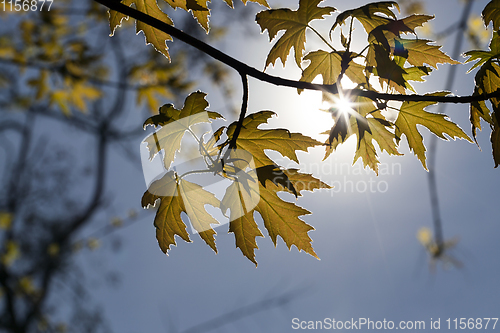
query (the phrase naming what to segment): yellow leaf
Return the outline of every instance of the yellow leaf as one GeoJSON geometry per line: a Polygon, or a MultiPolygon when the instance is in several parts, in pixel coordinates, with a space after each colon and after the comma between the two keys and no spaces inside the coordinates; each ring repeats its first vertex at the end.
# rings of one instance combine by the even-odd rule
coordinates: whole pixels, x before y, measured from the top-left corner
{"type": "Polygon", "coordinates": [[[12,214],[5,212],[1,212],[0,210],[0,229],[2,229],[7,230],[11,228],[11,225],[13,217],[12,214]]]}
{"type": "Polygon", "coordinates": [[[185,180],[177,180],[176,174],[171,170],[159,180],[152,183],[149,188],[144,194],[142,200],[142,205],[145,209],[149,206],[155,206],[157,200],[160,199],[160,203],[155,218],[154,224],[156,228],[156,236],[160,247],[164,253],[167,253],[171,245],[176,245],[175,235],[179,236],[187,242],[191,242],[188,234],[186,230],[186,225],[182,222],[181,213],[186,212],[193,227],[199,234],[202,239],[217,253],[214,235],[216,234],[211,225],[220,223],[205,211],[204,205],[208,204],[218,208],[221,202],[211,193],[205,190],[200,186],[185,180]]]}
{"type": "Polygon", "coordinates": [[[93,101],[101,96],[101,91],[81,81],[77,81],[75,82],[67,82],[65,89],[58,89],[53,91],[51,95],[51,104],[56,103],[61,109],[66,116],[71,115],[70,106],[76,107],[79,111],[83,112],[87,111],[86,101],[93,101]]]}
{"type": "Polygon", "coordinates": [[[232,183],[227,189],[221,204],[223,212],[230,210],[230,226],[229,231],[235,234],[236,245],[248,259],[257,265],[254,250],[258,248],[255,239],[263,236],[254,219],[254,211],[258,212],[264,220],[264,224],[275,246],[277,242],[277,236],[281,237],[289,249],[294,244],[299,251],[303,251],[319,259],[312,247],[308,232],[315,229],[298,218],[303,215],[310,214],[310,212],[292,203],[284,201],[276,194],[281,191],[290,192],[289,187],[284,185],[283,179],[275,179],[289,175],[286,180],[291,182],[292,186],[300,191],[307,190],[311,191],[316,188],[331,188],[310,175],[299,173],[297,169],[284,170],[274,169],[275,177],[270,177],[268,166],[251,170],[251,174],[256,172],[259,182],[258,187],[244,185],[237,180],[232,183]],[[250,201],[255,207],[249,210],[247,206],[250,201]]]}
{"type": "Polygon", "coordinates": [[[141,104],[145,98],[147,105],[149,109],[152,113],[158,110],[159,101],[155,95],[160,95],[169,98],[173,98],[173,94],[171,92],[167,87],[163,86],[147,86],[145,87],[141,87],[137,89],[137,104],[141,104]]]}
{"type": "Polygon", "coordinates": [[[60,249],[59,245],[55,243],[51,243],[47,249],[47,252],[50,256],[54,257],[58,255],[60,251],[60,249]]]}
{"type": "MultiPolygon", "coordinates": [[[[246,6],[247,2],[254,2],[259,4],[265,7],[270,8],[270,7],[266,0],[242,0],[242,1],[246,6]]],[[[230,1],[232,0],[228,0],[230,1]]]]}
{"type": "Polygon", "coordinates": [[[33,282],[33,280],[31,277],[27,276],[25,276],[20,279],[18,283],[20,291],[24,294],[29,295],[35,295],[37,292],[37,290],[33,282]]]}
{"type": "Polygon", "coordinates": [[[95,249],[99,248],[100,244],[99,240],[96,238],[95,238],[92,237],[87,240],[87,245],[90,250],[97,250],[95,249]]]}
{"type": "Polygon", "coordinates": [[[11,240],[8,240],[4,245],[5,247],[4,252],[1,257],[1,261],[3,265],[8,266],[12,265],[14,261],[15,261],[20,257],[21,253],[19,247],[17,243],[11,240]]]}
{"type": "MultiPolygon", "coordinates": [[[[146,44],[152,44],[155,49],[167,57],[170,62],[170,57],[168,52],[168,48],[166,45],[166,41],[173,41],[171,36],[140,21],[136,21],[136,33],[143,31],[146,39],[146,44]]],[[[173,26],[173,22],[168,15],[163,12],[158,6],[156,0],[125,0],[121,2],[128,6],[135,4],[137,10],[142,12],[159,20],[173,26]]],[[[120,26],[123,19],[129,17],[116,11],[110,10],[109,15],[111,37],[114,33],[116,27],[120,26]]]]}
{"type": "Polygon", "coordinates": [[[345,11],[338,15],[334,24],[330,30],[334,30],[337,26],[344,24],[346,19],[353,17],[359,20],[368,34],[376,27],[390,22],[390,18],[396,19],[396,17],[392,10],[389,9],[394,6],[399,12],[399,7],[397,3],[393,1],[387,1],[381,2],[371,3],[355,9],[345,11]],[[387,17],[374,14],[379,13],[386,15],[387,17]]]}
{"type": "Polygon", "coordinates": [[[431,66],[437,69],[437,64],[439,63],[446,64],[444,63],[453,64],[461,64],[461,63],[450,58],[450,57],[440,50],[439,50],[441,46],[437,45],[428,45],[433,41],[422,39],[398,39],[398,40],[404,48],[406,50],[408,50],[408,57],[407,61],[414,66],[422,66],[426,63],[431,66]]]}
{"type": "Polygon", "coordinates": [[[500,28],[500,2],[497,0],[491,0],[485,7],[482,13],[483,18],[485,26],[488,26],[491,21],[492,21],[494,30],[498,31],[500,28]]]}
{"type": "MultiPolygon", "coordinates": [[[[416,126],[423,125],[436,135],[444,140],[448,140],[444,133],[453,139],[458,138],[472,141],[463,131],[458,125],[446,119],[447,115],[427,112],[423,108],[435,104],[437,102],[407,101],[402,104],[397,119],[395,123],[396,127],[396,137],[401,138],[401,134],[405,134],[410,148],[422,163],[423,167],[427,170],[425,153],[426,149],[423,143],[423,139],[416,126]]],[[[425,96],[446,96],[449,92],[439,92],[437,93],[428,94],[425,96]]]]}
{"type": "Polygon", "coordinates": [[[180,8],[186,11],[191,11],[192,15],[205,30],[208,34],[209,28],[209,21],[210,11],[207,5],[208,0],[165,0],[173,9],[180,8]]]}
{"type": "MultiPolygon", "coordinates": [[[[275,164],[267,156],[264,151],[266,149],[275,150],[299,164],[298,158],[295,152],[297,150],[307,151],[308,147],[313,147],[322,144],[316,140],[298,133],[291,133],[285,129],[258,129],[259,125],[266,123],[268,119],[276,113],[269,111],[261,111],[245,117],[242,128],[236,142],[237,148],[244,150],[252,154],[255,165],[257,167],[275,164]]],[[[230,141],[236,128],[236,123],[232,123],[228,128],[226,133],[230,141]]]]}
{"type": "Polygon", "coordinates": [[[174,160],[176,152],[180,150],[181,141],[185,133],[193,125],[204,122],[207,123],[212,119],[223,118],[220,114],[205,110],[209,105],[205,98],[206,94],[201,92],[196,92],[191,94],[186,98],[184,106],[181,110],[176,110],[172,104],[167,104],[161,107],[158,114],[149,118],[145,121],[144,125],[162,126],[162,128],[148,137],[143,141],[147,143],[151,160],[160,150],[164,150],[164,165],[167,170],[174,160]]]}

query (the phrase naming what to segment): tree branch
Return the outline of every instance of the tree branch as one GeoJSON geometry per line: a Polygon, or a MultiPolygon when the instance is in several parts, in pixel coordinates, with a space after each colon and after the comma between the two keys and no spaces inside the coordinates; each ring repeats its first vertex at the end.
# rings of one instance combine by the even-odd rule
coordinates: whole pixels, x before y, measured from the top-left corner
{"type": "Polygon", "coordinates": [[[233,136],[229,144],[229,148],[228,152],[232,149],[236,149],[236,142],[242,127],[243,127],[243,123],[246,113],[248,105],[248,94],[249,96],[248,87],[248,81],[247,77],[244,73],[240,73],[242,81],[243,91],[242,104],[238,122],[237,123],[233,136]]]}
{"type": "MultiPolygon", "coordinates": [[[[127,6],[116,0],[93,0],[113,10],[133,18],[170,35],[194,47],[217,60],[231,67],[240,73],[274,85],[303,89],[323,91],[338,94],[338,90],[336,85],[313,84],[308,82],[296,81],[270,75],[251,67],[244,63],[197,39],[168,24],[135,9],[127,6]]],[[[492,93],[488,94],[469,96],[438,96],[412,95],[388,94],[357,89],[345,90],[345,94],[349,94],[352,96],[360,96],[369,98],[373,100],[398,101],[430,101],[446,103],[468,103],[485,100],[495,97],[500,97],[500,89],[492,93]]]]}

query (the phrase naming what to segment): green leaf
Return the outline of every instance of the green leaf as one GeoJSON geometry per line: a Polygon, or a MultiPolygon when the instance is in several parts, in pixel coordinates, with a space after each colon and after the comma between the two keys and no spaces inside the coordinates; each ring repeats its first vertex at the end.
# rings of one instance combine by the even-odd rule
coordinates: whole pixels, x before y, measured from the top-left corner
{"type": "Polygon", "coordinates": [[[155,218],[154,224],[156,228],[156,234],[159,245],[162,251],[167,254],[171,244],[176,246],[175,235],[177,235],[187,242],[191,242],[188,234],[186,230],[186,225],[182,222],[181,215],[182,212],[186,213],[193,227],[199,234],[202,239],[217,253],[214,235],[217,233],[211,227],[212,224],[220,224],[203,207],[208,204],[217,207],[221,206],[219,200],[211,193],[205,190],[197,184],[184,180],[178,180],[176,174],[171,170],[159,180],[152,183],[149,188],[144,194],[142,198],[142,205],[145,209],[150,206],[155,206],[158,199],[160,199],[160,203],[155,218]]]}
{"type": "MultiPolygon", "coordinates": [[[[405,134],[410,148],[421,162],[424,168],[427,170],[425,153],[426,149],[423,143],[423,138],[416,126],[421,125],[426,127],[433,133],[444,140],[448,140],[444,133],[453,139],[458,138],[472,141],[463,131],[458,125],[446,119],[447,115],[427,112],[423,109],[430,105],[436,104],[436,102],[410,101],[405,101],[402,105],[397,119],[395,123],[396,127],[396,137],[401,138],[401,134],[405,134]]],[[[446,96],[449,92],[439,92],[437,93],[428,94],[425,96],[446,96]]]]}
{"type": "Polygon", "coordinates": [[[488,26],[491,21],[492,21],[494,30],[497,31],[500,29],[500,1],[498,0],[491,0],[485,7],[482,13],[483,20],[485,24],[486,28],[488,26]]]}
{"type": "MultiPolygon", "coordinates": [[[[489,60],[481,66],[480,70],[476,73],[475,80],[477,88],[477,92],[480,94],[489,94],[497,91],[500,87],[500,66],[496,64],[490,60],[489,60]]],[[[494,106],[494,107],[498,107],[500,104],[500,98],[491,98],[490,100],[494,106]]]]}
{"type": "Polygon", "coordinates": [[[153,159],[160,150],[164,150],[164,165],[167,170],[174,160],[176,152],[180,150],[181,141],[185,133],[192,126],[199,123],[208,122],[212,119],[223,118],[220,114],[205,110],[209,105],[205,98],[206,94],[198,91],[189,95],[185,101],[184,107],[180,110],[175,109],[172,104],[167,104],[161,107],[158,114],[149,118],[145,121],[144,126],[150,125],[155,126],[162,126],[162,128],[145,139],[147,143],[150,154],[150,159],[153,159]]]}
{"type": "Polygon", "coordinates": [[[270,51],[266,60],[266,69],[269,64],[274,64],[279,57],[284,67],[288,54],[293,46],[295,53],[295,60],[299,68],[302,58],[302,53],[305,47],[306,38],[305,31],[311,21],[317,19],[322,19],[324,15],[329,15],[337,9],[330,7],[317,7],[322,0],[300,0],[299,7],[297,11],[286,9],[269,10],[263,11],[257,14],[256,19],[263,33],[267,28],[269,36],[271,42],[280,30],[285,30],[285,33],[277,41],[270,51]]]}
{"type": "MultiPolygon", "coordinates": [[[[298,159],[295,152],[297,150],[307,151],[308,147],[313,147],[321,144],[320,142],[311,138],[298,133],[291,133],[287,130],[283,129],[259,129],[258,126],[267,122],[275,113],[271,111],[262,111],[249,115],[244,119],[242,128],[237,139],[236,144],[238,149],[242,149],[252,154],[256,168],[263,166],[275,164],[267,156],[264,151],[266,149],[274,150],[296,162],[299,163],[298,159]]],[[[232,137],[236,128],[236,122],[229,126],[226,133],[229,141],[232,137]]]]}
{"type": "MultiPolygon", "coordinates": [[[[476,137],[477,129],[481,130],[481,118],[490,124],[494,124],[491,115],[490,117],[490,112],[486,105],[485,101],[477,101],[471,103],[470,108],[470,120],[472,128],[472,132],[474,141],[478,144],[476,137]]],[[[479,95],[478,89],[476,86],[473,96],[479,95]]]]}
{"type": "Polygon", "coordinates": [[[475,50],[466,52],[464,55],[470,57],[464,62],[467,63],[474,61],[477,61],[469,70],[467,73],[469,73],[476,68],[482,65],[493,58],[497,58],[500,54],[500,37],[497,31],[494,31],[493,34],[492,39],[489,46],[490,51],[485,51],[475,50]]]}
{"type": "Polygon", "coordinates": [[[350,17],[356,18],[363,26],[366,32],[369,33],[376,27],[390,22],[389,18],[396,19],[396,16],[390,8],[393,7],[397,8],[399,12],[399,6],[396,2],[392,1],[386,1],[382,2],[371,3],[355,9],[345,11],[338,15],[334,24],[331,29],[332,32],[338,25],[344,24],[346,20],[350,17]],[[378,15],[376,13],[387,15],[387,17],[378,15]]]}

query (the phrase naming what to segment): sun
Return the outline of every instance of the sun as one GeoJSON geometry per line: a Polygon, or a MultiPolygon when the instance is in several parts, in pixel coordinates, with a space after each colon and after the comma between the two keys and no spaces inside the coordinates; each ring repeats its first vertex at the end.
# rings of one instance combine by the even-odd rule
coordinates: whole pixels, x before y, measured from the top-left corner
{"type": "Polygon", "coordinates": [[[353,108],[353,104],[349,99],[342,95],[337,96],[339,97],[334,97],[333,99],[333,103],[330,108],[334,108],[338,110],[339,110],[342,115],[346,116],[353,113],[354,112],[353,108]]]}

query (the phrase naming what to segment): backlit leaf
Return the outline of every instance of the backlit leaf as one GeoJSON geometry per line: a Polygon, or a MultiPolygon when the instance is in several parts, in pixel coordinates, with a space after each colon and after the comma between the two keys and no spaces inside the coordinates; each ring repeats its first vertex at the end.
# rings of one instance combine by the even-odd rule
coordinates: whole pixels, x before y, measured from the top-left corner
{"type": "Polygon", "coordinates": [[[211,193],[205,190],[197,184],[189,182],[184,179],[178,180],[174,172],[170,171],[160,179],[152,183],[149,188],[144,194],[142,200],[142,206],[146,208],[149,206],[155,206],[157,200],[160,199],[160,203],[154,221],[158,243],[163,252],[167,254],[171,244],[176,246],[175,235],[177,235],[187,242],[190,242],[189,236],[186,230],[186,225],[182,222],[181,215],[182,212],[186,213],[193,227],[199,234],[202,239],[217,253],[214,236],[216,233],[211,226],[213,224],[219,224],[205,209],[204,205],[220,206],[219,200],[211,193]]]}
{"type": "MultiPolygon", "coordinates": [[[[241,216],[230,221],[230,232],[235,233],[236,245],[248,259],[256,264],[254,251],[257,247],[255,237],[263,237],[254,219],[254,211],[258,212],[264,220],[264,224],[275,246],[277,242],[277,236],[281,237],[289,249],[294,244],[300,252],[302,250],[319,259],[311,246],[312,241],[307,233],[315,229],[303,221],[299,217],[310,213],[310,212],[292,203],[283,200],[276,194],[281,191],[290,191],[287,187],[282,186],[282,181],[270,179],[268,172],[270,168],[262,167],[256,170],[259,181],[259,194],[252,189],[250,193],[236,181],[228,188],[222,202],[222,208],[225,213],[229,208],[232,216],[241,216]],[[240,202],[249,202],[244,198],[251,195],[258,196],[259,200],[255,208],[242,215],[240,202]]],[[[282,175],[288,175],[292,185],[300,191],[307,190],[311,191],[317,188],[331,188],[309,174],[301,174],[295,169],[278,171],[278,177],[282,175]]]]}
{"type": "Polygon", "coordinates": [[[189,95],[186,99],[184,106],[181,110],[177,110],[172,104],[167,104],[161,107],[158,114],[149,118],[145,121],[144,126],[150,125],[155,126],[162,126],[162,128],[145,139],[147,143],[150,154],[150,160],[161,150],[164,150],[164,165],[167,170],[174,160],[176,152],[180,150],[181,141],[186,131],[193,125],[204,122],[207,123],[212,119],[223,118],[219,113],[205,110],[209,105],[205,98],[206,94],[198,91],[189,95]]]}
{"type": "MultiPolygon", "coordinates": [[[[146,44],[152,44],[157,51],[165,55],[170,60],[168,49],[166,45],[166,41],[172,41],[172,37],[166,33],[154,28],[147,24],[140,21],[136,21],[136,33],[143,31],[146,39],[146,44]]],[[[159,8],[156,0],[125,0],[121,2],[128,6],[135,4],[137,10],[142,12],[170,25],[173,25],[173,21],[159,8]]],[[[111,35],[113,35],[116,27],[121,25],[122,19],[128,17],[110,9],[109,14],[111,35]]]]}
{"type": "Polygon", "coordinates": [[[369,33],[376,27],[385,24],[389,23],[389,18],[396,19],[396,16],[390,8],[393,7],[397,8],[399,12],[399,7],[397,3],[393,1],[387,1],[383,2],[379,2],[371,3],[355,9],[345,11],[338,15],[334,24],[330,30],[334,30],[338,25],[344,24],[346,20],[350,17],[355,18],[360,21],[367,33],[369,33]],[[383,14],[387,16],[387,17],[375,14],[378,13],[383,14]]]}
{"type": "MultiPolygon", "coordinates": [[[[446,119],[447,115],[441,114],[431,113],[423,109],[426,107],[437,103],[435,102],[411,101],[407,101],[402,104],[397,119],[395,123],[396,127],[396,136],[400,139],[402,134],[405,134],[410,148],[421,162],[424,168],[427,169],[426,165],[425,148],[423,142],[423,138],[416,126],[423,125],[436,135],[444,140],[448,140],[444,133],[453,139],[458,138],[464,139],[473,142],[463,131],[458,125],[446,119]]],[[[430,96],[446,96],[448,92],[437,92],[439,93],[427,94],[430,96]]]]}
{"type": "Polygon", "coordinates": [[[263,33],[267,28],[269,36],[271,42],[280,30],[285,30],[285,33],[278,40],[272,48],[267,57],[265,68],[270,64],[274,65],[276,60],[279,58],[284,66],[287,57],[292,47],[294,48],[296,62],[299,67],[302,59],[302,53],[305,47],[306,37],[305,33],[310,21],[320,19],[336,10],[332,7],[317,7],[322,0],[300,0],[299,7],[297,11],[286,9],[269,10],[263,11],[257,14],[256,19],[263,33]]]}
{"type": "Polygon", "coordinates": [[[498,0],[491,0],[485,7],[482,13],[483,21],[484,19],[485,26],[488,26],[491,21],[493,24],[494,30],[498,31],[500,28],[500,1],[498,0]]]}
{"type": "Polygon", "coordinates": [[[186,11],[191,11],[192,15],[205,30],[208,34],[209,28],[209,21],[210,11],[207,5],[208,0],[165,0],[173,9],[180,8],[186,11]]]}
{"type": "MultiPolygon", "coordinates": [[[[275,164],[267,156],[264,151],[266,149],[274,150],[296,162],[299,163],[298,159],[295,152],[297,150],[307,151],[308,147],[313,147],[322,144],[316,140],[298,133],[292,133],[284,129],[259,129],[258,126],[267,122],[275,113],[271,111],[262,111],[249,115],[244,119],[243,126],[236,142],[238,149],[242,149],[252,154],[256,168],[263,166],[275,164]]],[[[232,123],[227,130],[227,135],[230,141],[236,127],[236,123],[232,123]]]]}
{"type": "Polygon", "coordinates": [[[414,66],[423,66],[425,63],[437,69],[437,64],[439,63],[446,64],[444,63],[453,64],[460,64],[460,62],[454,60],[440,50],[439,50],[441,46],[435,45],[428,45],[433,41],[422,39],[398,39],[399,43],[408,51],[408,57],[407,61],[414,66]]]}

